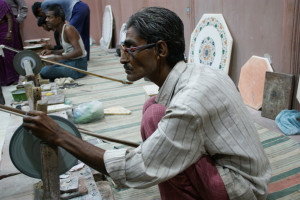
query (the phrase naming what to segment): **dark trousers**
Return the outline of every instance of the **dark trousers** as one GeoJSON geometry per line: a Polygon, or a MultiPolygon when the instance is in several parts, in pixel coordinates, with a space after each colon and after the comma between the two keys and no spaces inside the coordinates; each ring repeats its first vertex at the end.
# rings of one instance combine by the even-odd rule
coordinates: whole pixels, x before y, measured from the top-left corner
{"type": "Polygon", "coordinates": [[[5,105],[5,100],[2,92],[1,81],[0,83],[0,104],[5,105]]]}
{"type": "MultiPolygon", "coordinates": [[[[23,43],[20,31],[20,24],[18,23],[17,22],[18,26],[18,38],[20,42],[21,46],[22,50],[23,48],[23,43]]],[[[14,17],[17,18],[17,16],[14,17]]]]}
{"type": "Polygon", "coordinates": [[[90,45],[89,41],[90,35],[90,11],[89,7],[86,3],[79,1],[80,2],[76,3],[74,7],[72,12],[72,16],[70,20],[69,24],[75,27],[79,33],[83,41],[85,48],[85,49],[87,52],[87,60],[89,60],[90,52],[90,45]]]}

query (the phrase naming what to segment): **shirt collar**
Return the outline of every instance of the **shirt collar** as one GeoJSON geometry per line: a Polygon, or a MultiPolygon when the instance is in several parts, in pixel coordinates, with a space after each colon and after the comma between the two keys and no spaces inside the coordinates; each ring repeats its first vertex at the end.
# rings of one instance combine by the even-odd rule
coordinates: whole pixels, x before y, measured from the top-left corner
{"type": "Polygon", "coordinates": [[[165,106],[168,107],[173,95],[175,87],[181,75],[185,70],[187,66],[187,64],[183,61],[181,61],[176,64],[167,77],[165,81],[160,89],[158,94],[155,100],[157,103],[165,106]]]}

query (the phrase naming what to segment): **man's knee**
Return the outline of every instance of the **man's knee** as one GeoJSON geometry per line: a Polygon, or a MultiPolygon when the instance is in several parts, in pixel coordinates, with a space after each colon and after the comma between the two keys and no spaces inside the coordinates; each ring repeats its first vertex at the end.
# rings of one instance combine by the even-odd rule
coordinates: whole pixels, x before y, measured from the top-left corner
{"type": "Polygon", "coordinates": [[[46,78],[48,78],[50,70],[50,66],[44,66],[40,72],[41,77],[45,79],[46,78]]]}

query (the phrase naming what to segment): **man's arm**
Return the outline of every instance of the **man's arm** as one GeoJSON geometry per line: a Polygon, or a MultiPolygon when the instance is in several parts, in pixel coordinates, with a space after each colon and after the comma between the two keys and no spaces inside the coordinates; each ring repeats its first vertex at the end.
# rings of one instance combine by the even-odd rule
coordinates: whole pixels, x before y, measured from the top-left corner
{"type": "MultiPolygon", "coordinates": [[[[54,49],[55,50],[50,49],[46,49],[42,51],[41,54],[42,55],[44,55],[42,56],[52,54],[57,55],[62,55],[63,51],[63,49],[56,50],[54,49]]],[[[60,56],[56,57],[60,59],[54,59],[57,60],[62,60],[61,57],[63,56],[60,56]]]]}
{"type": "Polygon", "coordinates": [[[66,60],[67,60],[78,57],[82,55],[83,55],[83,53],[79,43],[80,36],[77,30],[72,26],[69,25],[65,27],[64,32],[64,36],[65,42],[69,43],[73,46],[74,50],[71,52],[65,55],[61,56],[61,58],[59,59],[66,60]]]}
{"type": "Polygon", "coordinates": [[[24,21],[27,16],[28,8],[24,0],[17,0],[17,3],[19,7],[18,10],[18,14],[17,19],[16,19],[19,24],[20,24],[24,21]]]}
{"type": "Polygon", "coordinates": [[[103,159],[104,154],[105,150],[99,148],[69,133],[63,129],[54,121],[48,116],[44,113],[39,111],[30,111],[28,117],[23,117],[23,128],[31,130],[33,134],[43,140],[55,145],[63,148],[83,162],[100,172],[107,174],[103,159]]]}

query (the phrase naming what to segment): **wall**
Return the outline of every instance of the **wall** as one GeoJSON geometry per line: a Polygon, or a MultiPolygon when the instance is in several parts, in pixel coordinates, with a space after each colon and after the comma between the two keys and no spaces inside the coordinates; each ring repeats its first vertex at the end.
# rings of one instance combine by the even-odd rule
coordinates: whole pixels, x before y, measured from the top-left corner
{"type": "MultiPolygon", "coordinates": [[[[29,10],[28,13],[27,17],[24,22],[22,26],[23,40],[39,38],[44,37],[48,37],[50,38],[52,43],[54,44],[55,42],[53,35],[53,32],[47,32],[42,29],[42,28],[37,26],[37,20],[33,14],[31,8],[34,2],[38,1],[36,0],[25,0],[29,10]]],[[[91,17],[90,22],[91,23],[90,28],[91,35],[99,45],[99,40],[101,36],[102,30],[101,25],[102,27],[102,6],[101,1],[95,0],[82,0],[85,2],[89,5],[91,17]]]]}
{"type": "MultiPolygon", "coordinates": [[[[119,43],[119,34],[122,24],[126,22],[129,16],[142,8],[150,6],[159,6],[168,8],[177,13],[185,25],[186,53],[188,55],[190,36],[194,28],[204,13],[222,13],[228,26],[233,38],[233,46],[229,74],[233,81],[238,85],[240,69],[252,55],[261,56],[265,54],[270,54],[272,61],[272,65],[275,72],[294,73],[298,79],[300,58],[299,53],[299,47],[294,45],[299,43],[300,38],[297,14],[300,9],[300,3],[296,0],[209,0],[128,0],[82,0],[89,5],[91,13],[91,35],[98,44],[102,34],[102,16],[106,5],[111,5],[114,19],[113,47],[119,43]],[[186,12],[189,7],[190,13],[186,12]]],[[[52,37],[52,33],[47,33],[36,26],[36,20],[33,16],[30,9],[28,16],[24,23],[24,30],[23,28],[24,39],[31,39],[39,37],[52,37]]],[[[30,8],[34,1],[32,0],[25,0],[30,8]]],[[[300,105],[295,100],[294,104],[296,107],[300,105]]]]}

